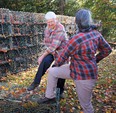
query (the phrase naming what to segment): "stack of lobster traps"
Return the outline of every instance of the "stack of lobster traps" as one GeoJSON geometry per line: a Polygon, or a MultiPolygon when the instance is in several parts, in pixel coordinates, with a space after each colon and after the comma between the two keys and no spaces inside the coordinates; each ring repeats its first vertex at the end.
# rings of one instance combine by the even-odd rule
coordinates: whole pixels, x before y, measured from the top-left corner
{"type": "MultiPolygon", "coordinates": [[[[43,41],[45,27],[46,27],[45,19],[44,18],[45,14],[41,13],[34,13],[15,11],[11,11],[8,9],[0,8],[0,77],[5,76],[10,73],[10,74],[19,72],[35,66],[37,66],[37,59],[39,54],[43,49],[43,45],[41,45],[42,39],[43,41]]],[[[73,34],[75,30],[74,17],[62,16],[58,15],[58,18],[60,22],[64,25],[67,31],[67,33],[72,34],[73,34]]]]}
{"type": "Polygon", "coordinates": [[[36,15],[38,14],[28,13],[30,12],[25,12],[11,11],[7,9],[0,9],[0,77],[1,77],[9,73],[16,73],[31,67],[37,66],[37,60],[38,54],[42,49],[41,42],[43,39],[43,34],[46,24],[43,22],[38,19],[40,18],[36,18],[36,15]]]}

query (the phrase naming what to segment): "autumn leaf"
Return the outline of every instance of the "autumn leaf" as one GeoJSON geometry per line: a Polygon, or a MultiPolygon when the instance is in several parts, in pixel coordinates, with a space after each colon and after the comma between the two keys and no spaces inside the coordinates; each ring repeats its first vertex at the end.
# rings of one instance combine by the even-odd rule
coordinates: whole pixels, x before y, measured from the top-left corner
{"type": "MultiPolygon", "coordinates": [[[[116,98],[115,94],[116,82],[116,60],[116,51],[114,52],[113,50],[113,53],[103,60],[98,64],[99,68],[99,73],[98,80],[95,87],[94,86],[93,95],[92,101],[95,113],[116,113],[115,109],[116,109],[115,104],[116,106],[116,98]]],[[[37,71],[37,67],[31,69],[14,75],[10,75],[7,77],[6,78],[5,85],[0,85],[0,96],[8,99],[16,103],[18,102],[18,100],[23,103],[19,106],[22,106],[27,109],[31,107],[35,109],[40,109],[41,105],[38,106],[38,104],[33,102],[32,103],[32,98],[38,99],[40,97],[44,95],[46,89],[47,79],[47,75],[44,75],[42,79],[42,81],[38,88],[37,88],[33,91],[28,92],[26,89],[30,84],[35,76],[35,75],[37,71]]],[[[76,111],[78,113],[83,113],[82,109],[79,102],[77,93],[76,92],[75,85],[73,81],[74,80],[66,80],[65,86],[65,90],[64,92],[65,98],[60,100],[60,109],[61,113],[72,113],[76,111]]]]}

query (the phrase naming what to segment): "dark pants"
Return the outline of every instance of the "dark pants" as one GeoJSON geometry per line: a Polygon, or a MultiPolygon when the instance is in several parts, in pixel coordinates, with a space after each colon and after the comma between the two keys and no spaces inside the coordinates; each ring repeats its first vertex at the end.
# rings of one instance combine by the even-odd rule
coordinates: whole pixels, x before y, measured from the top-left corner
{"type": "MultiPolygon", "coordinates": [[[[34,82],[36,84],[40,84],[42,76],[44,75],[46,71],[50,66],[54,60],[54,58],[52,54],[50,54],[46,56],[43,60],[39,66],[38,70],[35,77],[34,82]]],[[[64,87],[65,79],[63,79],[59,78],[57,84],[57,88],[60,88],[60,94],[62,94],[64,90],[64,87]]]]}

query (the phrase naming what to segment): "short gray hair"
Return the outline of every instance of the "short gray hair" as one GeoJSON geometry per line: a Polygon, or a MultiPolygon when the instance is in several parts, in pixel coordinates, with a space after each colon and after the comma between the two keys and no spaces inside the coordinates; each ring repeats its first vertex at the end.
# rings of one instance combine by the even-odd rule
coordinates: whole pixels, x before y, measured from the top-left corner
{"type": "Polygon", "coordinates": [[[87,9],[79,9],[76,13],[75,17],[76,17],[75,21],[78,26],[79,29],[85,29],[91,26],[91,25],[93,21],[91,15],[91,11],[87,9]]]}

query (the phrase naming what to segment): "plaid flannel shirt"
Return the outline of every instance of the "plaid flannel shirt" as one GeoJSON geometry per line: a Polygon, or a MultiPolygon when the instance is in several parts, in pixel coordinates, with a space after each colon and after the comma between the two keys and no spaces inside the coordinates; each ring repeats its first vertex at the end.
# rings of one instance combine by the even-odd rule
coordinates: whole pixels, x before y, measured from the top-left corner
{"type": "Polygon", "coordinates": [[[98,62],[110,54],[111,50],[112,51],[110,46],[105,40],[101,34],[97,31],[95,30],[91,30],[91,31],[83,33],[81,33],[81,32],[74,36],[72,38],[65,47],[61,54],[58,58],[55,63],[56,66],[61,66],[70,55],[71,58],[70,63],[71,61],[70,68],[71,72],[70,75],[73,79],[78,80],[96,79],[97,79],[98,74],[97,63],[98,62]],[[97,55],[96,53],[98,49],[99,53],[97,55]]]}
{"type": "Polygon", "coordinates": [[[68,40],[68,38],[65,30],[63,25],[61,23],[57,22],[57,24],[54,30],[48,29],[48,27],[46,27],[44,34],[45,34],[44,41],[45,45],[47,49],[47,51],[49,51],[52,55],[53,53],[53,55],[56,60],[62,51],[68,40]]]}

